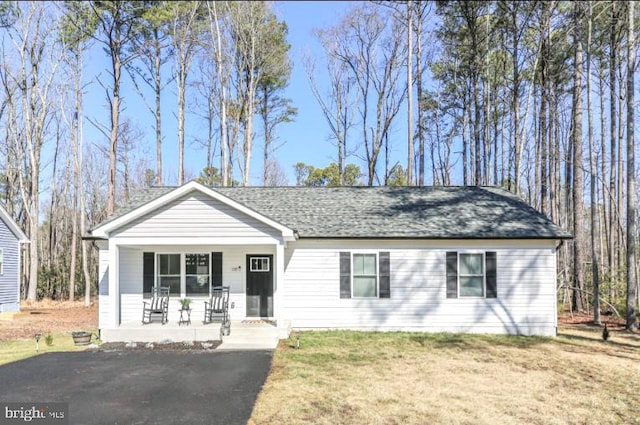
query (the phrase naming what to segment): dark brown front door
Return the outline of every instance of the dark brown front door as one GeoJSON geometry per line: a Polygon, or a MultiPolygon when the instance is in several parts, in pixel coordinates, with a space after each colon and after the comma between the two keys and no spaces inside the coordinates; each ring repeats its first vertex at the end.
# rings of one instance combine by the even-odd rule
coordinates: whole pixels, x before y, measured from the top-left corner
{"type": "Polygon", "coordinates": [[[247,255],[246,268],[246,315],[249,317],[273,317],[273,255],[267,255],[251,254],[247,255]]]}

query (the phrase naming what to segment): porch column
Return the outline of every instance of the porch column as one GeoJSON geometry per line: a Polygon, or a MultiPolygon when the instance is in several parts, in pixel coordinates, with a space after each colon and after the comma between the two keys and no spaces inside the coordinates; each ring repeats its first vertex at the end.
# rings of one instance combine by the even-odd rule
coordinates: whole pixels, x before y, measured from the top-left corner
{"type": "Polygon", "coordinates": [[[277,321],[278,326],[282,325],[285,319],[284,298],[284,266],[285,262],[284,253],[284,241],[279,241],[276,246],[275,265],[276,269],[274,285],[274,316],[277,321]]]}
{"type": "Polygon", "coordinates": [[[109,288],[109,296],[110,324],[115,328],[119,326],[120,322],[120,303],[119,280],[119,247],[113,239],[109,239],[109,272],[108,276],[109,288]]]}

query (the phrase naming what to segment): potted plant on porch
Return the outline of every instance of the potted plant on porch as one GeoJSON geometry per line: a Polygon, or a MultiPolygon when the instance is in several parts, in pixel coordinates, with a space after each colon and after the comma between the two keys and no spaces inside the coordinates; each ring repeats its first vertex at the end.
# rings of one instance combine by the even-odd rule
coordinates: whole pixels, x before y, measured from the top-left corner
{"type": "Polygon", "coordinates": [[[190,304],[191,300],[189,298],[180,299],[180,301],[182,310],[189,310],[190,308],[190,304]]]}

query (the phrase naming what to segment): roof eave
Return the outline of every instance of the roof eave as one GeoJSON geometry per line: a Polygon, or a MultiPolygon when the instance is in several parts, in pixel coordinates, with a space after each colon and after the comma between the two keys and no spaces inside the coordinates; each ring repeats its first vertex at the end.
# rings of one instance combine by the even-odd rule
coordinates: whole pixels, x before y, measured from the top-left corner
{"type": "Polygon", "coordinates": [[[122,216],[98,226],[89,232],[88,238],[101,239],[108,239],[110,233],[138,218],[143,216],[172,201],[190,192],[195,190],[205,194],[263,223],[280,231],[285,241],[291,241],[296,240],[295,231],[226,196],[195,181],[191,181],[182,186],[163,194],[151,201],[127,213],[122,216]]]}
{"type": "Polygon", "coordinates": [[[321,239],[326,240],[330,239],[345,240],[353,239],[360,240],[443,240],[524,240],[570,240],[574,237],[570,235],[538,236],[480,236],[476,237],[472,236],[451,236],[447,237],[441,236],[405,236],[401,235],[381,236],[346,236],[342,235],[338,236],[311,236],[299,235],[299,239],[321,239]]]}
{"type": "Polygon", "coordinates": [[[20,242],[25,243],[29,243],[30,241],[29,239],[13,219],[4,208],[0,205],[0,216],[10,230],[18,240],[20,242]]]}

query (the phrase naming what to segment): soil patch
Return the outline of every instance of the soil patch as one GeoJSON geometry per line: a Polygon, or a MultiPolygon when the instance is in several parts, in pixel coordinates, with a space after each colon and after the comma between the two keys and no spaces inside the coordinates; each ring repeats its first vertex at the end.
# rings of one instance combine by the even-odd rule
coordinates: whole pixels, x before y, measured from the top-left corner
{"type": "MultiPolygon", "coordinates": [[[[572,313],[568,312],[562,312],[559,314],[558,321],[559,325],[581,325],[593,327],[593,313],[576,312],[572,313]]],[[[604,327],[606,322],[608,329],[613,330],[624,330],[626,325],[624,317],[618,317],[612,314],[603,313],[601,316],[601,323],[600,327],[604,327]]]]}
{"type": "Polygon", "coordinates": [[[56,301],[44,300],[33,303],[23,302],[20,313],[16,314],[9,320],[0,320],[0,342],[28,338],[32,338],[35,333],[42,334],[81,331],[95,331],[98,326],[98,309],[97,302],[92,302],[90,307],[84,307],[84,301],[56,301]]]}

